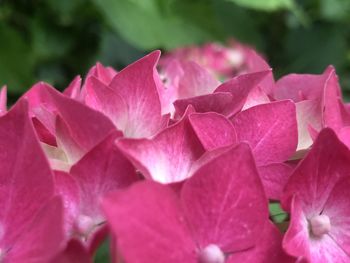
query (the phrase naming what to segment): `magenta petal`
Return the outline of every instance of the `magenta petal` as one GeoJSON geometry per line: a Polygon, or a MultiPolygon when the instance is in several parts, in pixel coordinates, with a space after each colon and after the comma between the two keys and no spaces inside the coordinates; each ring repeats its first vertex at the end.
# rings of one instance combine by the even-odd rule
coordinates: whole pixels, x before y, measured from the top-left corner
{"type": "Polygon", "coordinates": [[[229,106],[225,110],[225,114],[229,117],[235,114],[242,109],[247,100],[249,93],[261,83],[271,72],[271,69],[266,71],[251,73],[240,75],[224,83],[217,88],[214,92],[228,92],[232,94],[233,99],[229,106]]]}
{"type": "Polygon", "coordinates": [[[79,189],[77,183],[73,177],[69,174],[64,172],[59,171],[55,171],[54,177],[55,179],[55,190],[56,194],[60,195],[63,201],[64,217],[64,222],[65,232],[68,238],[72,233],[74,224],[77,217],[79,213],[80,200],[79,189]]]}
{"type": "Polygon", "coordinates": [[[127,107],[125,111],[114,117],[118,118],[117,123],[127,120],[124,127],[119,127],[124,133],[126,137],[139,138],[152,136],[159,131],[162,127],[161,105],[157,87],[160,83],[158,74],[156,70],[156,65],[160,55],[160,51],[155,51],[130,65],[121,71],[114,77],[109,86],[112,89],[122,98],[123,98],[127,107]]]}
{"type": "Polygon", "coordinates": [[[75,239],[71,239],[68,243],[64,251],[63,251],[56,256],[50,263],[91,263],[92,261],[86,249],[81,242],[75,239]]]}
{"type": "Polygon", "coordinates": [[[66,89],[62,93],[69,97],[73,99],[79,100],[80,99],[80,95],[81,83],[82,81],[80,76],[76,76],[66,89]]]}
{"type": "Polygon", "coordinates": [[[232,120],[233,124],[236,130],[238,141],[244,141],[248,142],[252,149],[258,166],[274,162],[283,162],[293,155],[296,149],[297,143],[297,128],[295,104],[288,100],[283,101],[274,102],[253,107],[239,113],[232,120]]]}
{"type": "Polygon", "coordinates": [[[118,247],[126,262],[131,263],[138,262],[149,263],[160,262],[177,263],[181,262],[192,263],[196,263],[195,244],[190,235],[186,226],[182,215],[178,197],[169,186],[165,186],[149,181],[142,182],[133,184],[130,188],[125,191],[116,193],[109,195],[102,204],[112,231],[114,235],[118,238],[118,247]]]}
{"type": "Polygon", "coordinates": [[[350,191],[349,193],[350,185],[350,180],[348,176],[344,180],[340,180],[335,186],[326,202],[322,213],[328,216],[330,220],[331,224],[331,229],[329,234],[336,243],[349,255],[350,251],[350,235],[349,231],[350,227],[350,214],[349,210],[350,204],[350,191]]]}
{"type": "Polygon", "coordinates": [[[266,192],[267,198],[275,200],[279,200],[282,196],[284,188],[287,183],[290,176],[293,171],[293,167],[288,165],[284,163],[273,163],[258,167],[259,173],[263,183],[266,192]]]}
{"type": "Polygon", "coordinates": [[[272,222],[266,221],[264,227],[264,231],[258,239],[257,245],[253,248],[243,252],[239,253],[233,253],[228,259],[227,263],[245,262],[246,263],[290,263],[295,262],[295,259],[289,256],[283,251],[282,246],[282,240],[283,236],[272,222]]]}
{"type": "Polygon", "coordinates": [[[234,128],[231,122],[227,118],[222,115],[212,112],[207,113],[195,113],[190,115],[189,118],[191,124],[197,136],[206,150],[209,150],[224,146],[228,146],[236,143],[237,139],[236,133],[234,128]]]}
{"type": "Polygon", "coordinates": [[[62,248],[64,239],[63,222],[63,216],[62,201],[60,197],[56,196],[46,203],[39,212],[33,219],[32,223],[27,226],[21,237],[9,251],[5,258],[5,262],[17,263],[30,262],[38,262],[42,263],[49,262],[62,248]]]}
{"type": "Polygon", "coordinates": [[[200,66],[196,63],[192,61],[183,61],[181,64],[183,70],[183,74],[179,81],[178,94],[178,98],[186,98],[198,96],[212,93],[215,89],[220,83],[220,82],[215,79],[213,75],[204,68],[200,66]]]}
{"type": "Polygon", "coordinates": [[[39,210],[53,195],[53,176],[46,158],[41,148],[28,115],[27,104],[25,101],[20,101],[5,115],[0,118],[0,201],[2,209],[0,209],[0,225],[2,236],[0,240],[0,247],[5,250],[11,246],[22,237],[19,237],[25,230],[31,222],[31,220],[39,210]]]}
{"type": "Polygon", "coordinates": [[[140,172],[147,178],[163,183],[169,183],[178,182],[183,180],[190,176],[189,172],[193,163],[204,153],[203,147],[193,131],[186,114],[183,118],[175,124],[165,129],[151,139],[121,139],[116,142],[118,147],[133,163],[140,172]]]}
{"type": "Polygon", "coordinates": [[[100,209],[100,202],[102,197],[107,193],[127,186],[137,180],[135,170],[131,163],[123,156],[114,144],[115,139],[120,135],[116,132],[108,136],[108,137],[89,152],[77,163],[72,167],[70,173],[77,183],[79,187],[80,201],[80,214],[87,216],[94,220],[94,223],[98,224],[104,221],[100,209]]]}
{"type": "Polygon", "coordinates": [[[4,115],[7,111],[7,87],[5,86],[3,86],[0,91],[0,116],[4,115]]]}
{"type": "Polygon", "coordinates": [[[177,100],[173,103],[176,111],[175,117],[179,117],[183,116],[188,106],[191,105],[195,108],[196,112],[202,112],[200,113],[211,112],[215,112],[220,113],[225,115],[231,104],[233,100],[232,94],[228,92],[218,92],[214,93],[190,98],[177,100]]]}
{"type": "Polygon", "coordinates": [[[288,212],[290,201],[293,195],[298,195],[299,199],[305,206],[305,214],[321,212],[328,197],[339,178],[350,175],[350,153],[346,146],[340,142],[335,133],[330,129],[323,129],[318,136],[312,148],[303,160],[299,164],[291,176],[286,186],[282,200],[282,204],[288,212]]]}
{"type": "Polygon", "coordinates": [[[210,244],[214,244],[218,246],[225,252],[233,252],[253,247],[255,244],[256,236],[260,235],[261,225],[268,219],[268,214],[267,201],[261,181],[257,172],[255,163],[249,146],[245,144],[241,144],[235,147],[231,147],[221,154],[212,159],[197,170],[192,177],[189,178],[182,188],[181,195],[182,204],[185,215],[193,232],[195,239],[201,248],[203,248],[210,244]]]}

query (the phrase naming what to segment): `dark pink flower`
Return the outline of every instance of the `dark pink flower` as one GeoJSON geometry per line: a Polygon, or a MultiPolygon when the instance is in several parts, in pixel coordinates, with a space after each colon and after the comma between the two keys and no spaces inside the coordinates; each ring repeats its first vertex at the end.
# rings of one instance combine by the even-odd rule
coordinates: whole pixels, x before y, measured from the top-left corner
{"type": "Polygon", "coordinates": [[[283,246],[288,253],[301,259],[305,259],[312,263],[327,262],[349,262],[350,245],[350,237],[349,230],[350,226],[349,213],[350,197],[349,193],[350,181],[350,153],[346,146],[341,143],[333,131],[329,129],[324,129],[320,133],[312,148],[305,157],[299,164],[293,173],[288,182],[285,189],[282,201],[285,208],[291,212],[291,222],[283,241],[283,246]]]}
{"type": "MultiPolygon", "coordinates": [[[[104,202],[104,207],[112,232],[116,235],[118,247],[126,262],[182,262],[187,263],[194,262],[235,262],[235,256],[241,253],[251,253],[260,255],[258,259],[245,254],[246,262],[268,262],[263,252],[259,252],[255,249],[267,250],[270,244],[265,244],[266,247],[257,248],[259,240],[257,239],[265,230],[265,225],[268,221],[267,200],[249,147],[245,144],[241,144],[235,147],[231,147],[214,156],[197,170],[194,175],[185,181],[179,194],[175,193],[172,188],[149,181],[144,181],[133,185],[127,190],[109,195],[104,202]]],[[[275,247],[280,240],[279,236],[266,230],[265,237],[271,240],[271,245],[275,247]]],[[[273,257],[273,262],[281,262],[279,258],[273,257]]]]}
{"type": "Polygon", "coordinates": [[[13,263],[32,262],[48,262],[61,249],[64,243],[62,200],[58,197],[54,197],[54,191],[53,176],[48,162],[41,148],[28,115],[27,103],[21,100],[9,112],[0,118],[0,202],[2,206],[0,213],[0,261],[13,263]]]}

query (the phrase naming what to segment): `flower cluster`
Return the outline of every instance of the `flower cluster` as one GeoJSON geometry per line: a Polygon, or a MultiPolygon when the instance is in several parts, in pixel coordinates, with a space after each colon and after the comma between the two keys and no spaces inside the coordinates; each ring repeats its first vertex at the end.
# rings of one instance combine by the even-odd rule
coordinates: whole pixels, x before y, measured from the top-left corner
{"type": "Polygon", "coordinates": [[[77,76],[62,94],[44,82],[36,83],[8,111],[6,105],[6,87],[0,91],[0,218],[0,262],[21,263],[25,262],[48,263],[89,263],[104,240],[109,237],[112,262],[139,263],[167,262],[172,263],[234,263],[327,262],[350,263],[350,108],[343,101],[335,70],[330,66],[320,75],[289,74],[275,82],[272,70],[262,57],[250,48],[239,45],[227,48],[212,43],[202,47],[180,49],[160,59],[160,51],[154,51],[119,72],[98,63],[89,72],[84,80],[77,76]],[[284,221],[277,223],[269,210],[269,204],[280,203],[287,216],[284,221]]]}

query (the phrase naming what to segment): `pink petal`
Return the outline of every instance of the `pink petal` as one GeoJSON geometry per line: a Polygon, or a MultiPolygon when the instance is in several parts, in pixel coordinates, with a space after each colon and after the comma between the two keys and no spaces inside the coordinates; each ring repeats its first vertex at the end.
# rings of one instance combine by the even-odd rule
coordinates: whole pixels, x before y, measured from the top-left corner
{"type": "Polygon", "coordinates": [[[232,103],[231,101],[230,106],[225,109],[226,114],[228,117],[232,116],[242,109],[242,108],[246,102],[248,96],[250,92],[260,84],[271,72],[271,70],[266,71],[251,73],[240,75],[224,83],[217,88],[214,92],[230,92],[233,97],[232,103]]]}
{"type": "Polygon", "coordinates": [[[261,234],[261,225],[267,220],[268,216],[267,200],[249,146],[245,144],[241,144],[235,147],[231,147],[202,166],[184,183],[181,193],[181,197],[183,209],[192,231],[195,239],[201,248],[205,248],[208,244],[214,244],[218,246],[225,252],[232,252],[254,247],[256,236],[261,234]]]}
{"type": "Polygon", "coordinates": [[[79,189],[76,181],[70,174],[63,172],[59,171],[55,171],[54,177],[55,181],[55,194],[60,195],[63,201],[64,217],[64,223],[65,231],[67,238],[73,234],[73,227],[76,219],[79,214],[80,200],[79,189]]]}
{"type": "Polygon", "coordinates": [[[109,86],[123,98],[127,108],[123,113],[115,117],[118,118],[118,124],[122,120],[127,120],[127,121],[124,127],[117,127],[124,132],[125,136],[135,138],[148,137],[153,135],[161,129],[162,120],[160,99],[159,98],[157,84],[160,83],[158,74],[156,70],[156,65],[160,55],[160,51],[155,51],[130,65],[116,75],[111,82],[109,86]]]}
{"type": "Polygon", "coordinates": [[[238,253],[233,253],[228,259],[227,263],[245,262],[258,263],[290,263],[295,262],[294,258],[290,257],[283,251],[282,246],[282,240],[283,236],[272,222],[267,221],[264,226],[264,230],[260,237],[258,238],[259,240],[254,248],[238,253]]]}
{"type": "Polygon", "coordinates": [[[17,263],[30,262],[50,262],[60,250],[63,244],[64,238],[62,201],[58,195],[46,203],[39,212],[32,220],[32,224],[27,224],[22,236],[17,241],[5,257],[5,262],[17,263]]]}
{"type": "Polygon", "coordinates": [[[204,153],[204,149],[192,129],[187,116],[191,110],[189,109],[181,121],[165,129],[151,139],[121,139],[116,142],[119,149],[124,153],[126,157],[130,159],[137,169],[147,178],[163,183],[169,183],[178,182],[183,180],[190,176],[189,172],[193,163],[204,153]]]}
{"type": "Polygon", "coordinates": [[[73,99],[79,100],[80,99],[80,95],[81,83],[82,81],[80,76],[76,76],[66,89],[62,93],[69,97],[73,99]]]}
{"type": "Polygon", "coordinates": [[[195,250],[195,244],[191,237],[183,218],[178,197],[169,186],[162,185],[149,181],[142,182],[133,184],[128,190],[109,195],[103,202],[103,207],[110,225],[113,233],[118,239],[118,247],[126,262],[130,263],[139,262],[148,263],[161,262],[176,263],[180,262],[193,263],[197,262],[195,250]]]}
{"type": "Polygon", "coordinates": [[[3,86],[0,91],[0,116],[4,115],[7,111],[7,87],[5,86],[3,86]]]}
{"type": "Polygon", "coordinates": [[[136,175],[135,170],[131,163],[124,157],[116,147],[114,141],[119,135],[117,132],[112,134],[86,154],[81,160],[72,167],[70,173],[77,183],[79,187],[80,202],[80,214],[87,216],[94,220],[94,223],[99,224],[104,221],[103,217],[100,210],[100,200],[105,194],[111,191],[120,189],[130,185],[138,179],[136,175]]]}
{"type": "Polygon", "coordinates": [[[228,92],[218,92],[210,94],[184,99],[176,100],[174,103],[175,111],[176,109],[175,117],[179,117],[183,116],[188,106],[191,105],[195,108],[196,112],[202,112],[200,113],[211,112],[215,112],[220,113],[224,115],[228,114],[230,112],[228,110],[233,100],[232,94],[228,92]]]}
{"type": "Polygon", "coordinates": [[[330,194],[326,202],[322,213],[328,216],[330,220],[331,224],[331,229],[329,234],[336,243],[340,247],[349,255],[350,251],[350,236],[349,232],[350,228],[350,218],[349,214],[350,200],[350,195],[349,191],[350,187],[350,180],[348,175],[347,177],[337,183],[330,194]]]}
{"type": "Polygon", "coordinates": [[[285,188],[282,200],[281,199],[283,206],[288,212],[290,201],[293,195],[298,195],[298,196],[303,204],[303,209],[306,214],[321,212],[328,197],[334,186],[339,179],[350,174],[350,153],[346,146],[340,142],[335,133],[330,129],[323,129],[318,136],[312,148],[305,157],[298,165],[291,176],[285,188]]]}
{"type": "Polygon", "coordinates": [[[274,162],[283,162],[293,155],[296,149],[297,143],[297,128],[295,107],[294,103],[288,100],[283,101],[274,102],[253,107],[238,114],[231,120],[236,130],[238,141],[245,141],[249,143],[253,151],[258,166],[274,162]]]}
{"type": "Polygon", "coordinates": [[[323,74],[319,75],[303,74],[293,74],[287,75],[277,81],[276,85],[275,94],[275,98],[278,100],[288,99],[292,99],[294,102],[298,102],[302,100],[317,100],[321,101],[323,94],[325,83],[330,74],[333,69],[329,67],[325,70],[323,74]]]}
{"type": "Polygon", "coordinates": [[[53,259],[50,263],[90,263],[92,262],[86,249],[81,242],[75,239],[71,239],[68,243],[64,251],[63,251],[53,259]]]}
{"type": "Polygon", "coordinates": [[[88,83],[86,86],[86,92],[85,103],[92,108],[103,113],[105,115],[112,121],[117,128],[125,132],[132,127],[128,127],[129,123],[129,117],[128,107],[126,102],[117,92],[110,88],[106,86],[93,76],[88,79],[88,83]]]}
{"type": "Polygon", "coordinates": [[[0,118],[0,202],[2,205],[0,212],[0,225],[1,231],[0,248],[7,249],[20,239],[31,220],[36,214],[45,202],[51,198],[53,194],[53,176],[48,162],[41,148],[28,115],[27,105],[24,101],[20,101],[5,115],[0,118]]]}
{"type": "Polygon", "coordinates": [[[180,99],[192,97],[209,94],[211,93],[219,86],[220,82],[216,80],[212,74],[207,71],[207,70],[196,63],[192,61],[185,62],[185,61],[181,63],[181,65],[184,73],[179,82],[178,93],[178,99],[180,99]]]}
{"type": "Polygon", "coordinates": [[[260,85],[256,87],[250,92],[242,109],[243,110],[245,110],[254,106],[271,102],[269,98],[265,92],[262,89],[260,85]]]}
{"type": "Polygon", "coordinates": [[[206,150],[209,150],[224,146],[228,146],[236,143],[237,137],[235,130],[231,122],[226,118],[222,115],[212,112],[207,113],[195,113],[190,115],[189,118],[191,124],[197,136],[206,150]]]}
{"type": "Polygon", "coordinates": [[[289,178],[293,171],[293,167],[284,163],[272,163],[262,166],[258,166],[258,170],[268,198],[274,200],[279,200],[282,196],[284,188],[287,183],[289,178]]]}

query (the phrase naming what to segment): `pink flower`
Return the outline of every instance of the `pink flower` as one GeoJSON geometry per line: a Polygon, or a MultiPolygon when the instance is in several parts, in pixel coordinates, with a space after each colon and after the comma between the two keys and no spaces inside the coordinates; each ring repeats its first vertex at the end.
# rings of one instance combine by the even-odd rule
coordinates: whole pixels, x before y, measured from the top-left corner
{"type": "Polygon", "coordinates": [[[291,212],[291,221],[288,229],[283,241],[283,246],[288,253],[301,259],[305,259],[312,263],[327,262],[349,262],[350,245],[350,237],[349,230],[350,224],[349,215],[350,195],[349,197],[350,177],[350,153],[346,146],[341,143],[332,130],[325,129],[320,132],[312,148],[306,156],[297,167],[290,178],[286,186],[282,201],[285,208],[291,212]]]}
{"type": "Polygon", "coordinates": [[[118,247],[126,262],[180,262],[235,262],[235,257],[247,253],[241,256],[249,262],[281,262],[284,255],[280,247],[280,238],[266,229],[266,238],[272,241],[260,247],[257,239],[268,226],[268,220],[267,201],[255,165],[249,146],[241,144],[235,147],[228,148],[208,159],[184,184],[178,195],[169,186],[162,185],[149,181],[145,181],[135,184],[125,191],[109,195],[104,202],[104,208],[111,228],[117,239],[118,247]],[[271,245],[276,248],[276,255],[268,254],[268,261],[263,252],[256,252],[260,249],[267,249],[271,245]],[[249,257],[249,251],[253,254],[259,254],[259,258],[249,257]]]}

